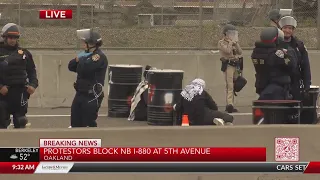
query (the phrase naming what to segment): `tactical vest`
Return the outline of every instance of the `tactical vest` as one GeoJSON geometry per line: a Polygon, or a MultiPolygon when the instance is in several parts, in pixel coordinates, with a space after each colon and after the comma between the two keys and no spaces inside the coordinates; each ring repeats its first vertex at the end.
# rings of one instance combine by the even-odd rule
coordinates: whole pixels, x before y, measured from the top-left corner
{"type": "Polygon", "coordinates": [[[26,65],[27,67],[27,61],[25,53],[23,50],[19,49],[18,50],[12,53],[12,54],[5,58],[4,62],[5,61],[7,62],[7,66],[5,69],[5,75],[4,80],[6,85],[11,86],[22,86],[26,84],[27,76],[26,65]]]}
{"type": "Polygon", "coordinates": [[[258,93],[258,94],[268,85],[269,81],[269,76],[268,67],[264,65],[265,63],[265,59],[252,59],[256,73],[255,76],[256,80],[255,85],[256,89],[256,93],[258,93]]]}
{"type": "Polygon", "coordinates": [[[252,61],[256,72],[255,76],[256,80],[255,85],[256,89],[256,93],[260,94],[260,93],[269,83],[269,68],[266,63],[266,62],[268,59],[269,54],[267,49],[265,49],[257,48],[256,50],[255,48],[252,54],[252,61]]]}
{"type": "Polygon", "coordinates": [[[7,66],[7,61],[5,61],[6,59],[9,55],[0,55],[0,78],[4,78],[5,70],[7,66]]]}

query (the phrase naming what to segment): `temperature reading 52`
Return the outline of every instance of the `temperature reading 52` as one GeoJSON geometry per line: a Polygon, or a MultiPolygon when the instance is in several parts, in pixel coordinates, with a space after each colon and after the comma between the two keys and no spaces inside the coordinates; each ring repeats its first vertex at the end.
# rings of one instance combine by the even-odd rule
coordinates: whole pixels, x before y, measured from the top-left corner
{"type": "Polygon", "coordinates": [[[27,161],[28,159],[29,156],[30,158],[30,154],[28,153],[20,153],[20,155],[19,160],[22,161],[27,161]]]}

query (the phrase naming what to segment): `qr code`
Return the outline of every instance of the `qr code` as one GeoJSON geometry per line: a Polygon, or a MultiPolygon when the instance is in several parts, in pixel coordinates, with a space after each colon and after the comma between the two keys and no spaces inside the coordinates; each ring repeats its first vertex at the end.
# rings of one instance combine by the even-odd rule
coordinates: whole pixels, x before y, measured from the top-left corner
{"type": "Polygon", "coordinates": [[[290,162],[300,161],[299,160],[299,138],[275,138],[275,161],[290,162]]]}

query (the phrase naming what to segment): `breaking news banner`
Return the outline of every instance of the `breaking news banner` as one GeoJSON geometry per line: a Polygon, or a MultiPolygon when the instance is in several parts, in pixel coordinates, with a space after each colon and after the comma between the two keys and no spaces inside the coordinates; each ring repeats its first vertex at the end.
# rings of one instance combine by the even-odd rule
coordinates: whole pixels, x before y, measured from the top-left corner
{"type": "Polygon", "coordinates": [[[100,139],[82,139],[78,138],[80,139],[40,139],[39,142],[39,147],[44,147],[42,148],[50,147],[48,148],[61,147],[101,147],[102,140],[100,139]]]}
{"type": "Polygon", "coordinates": [[[262,162],[266,161],[266,148],[222,148],[200,147],[181,147],[177,148],[173,147],[142,147],[138,148],[134,147],[111,147],[89,148],[66,148],[40,148],[40,161],[230,161],[262,161],[262,162]]]}
{"type": "Polygon", "coordinates": [[[152,172],[157,173],[158,172],[166,173],[170,172],[185,173],[195,172],[216,173],[307,173],[320,173],[320,162],[297,162],[293,163],[271,162],[100,162],[102,163],[94,162],[20,162],[2,162],[0,165],[0,173],[5,174],[48,174],[46,173],[54,174],[77,173],[91,173],[112,172],[110,173],[119,172],[144,172],[148,173],[152,172]]]}
{"type": "Polygon", "coordinates": [[[266,147],[248,147],[244,148],[232,147],[225,148],[199,147],[101,147],[101,139],[40,139],[40,161],[230,161],[234,162],[237,161],[257,161],[266,162],[266,147]]]}

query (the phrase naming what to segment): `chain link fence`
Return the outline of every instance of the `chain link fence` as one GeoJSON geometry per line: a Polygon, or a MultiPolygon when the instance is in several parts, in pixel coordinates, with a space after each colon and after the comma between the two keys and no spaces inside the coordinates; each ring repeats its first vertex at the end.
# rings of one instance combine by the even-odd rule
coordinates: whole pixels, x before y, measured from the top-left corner
{"type": "Polygon", "coordinates": [[[18,24],[23,27],[23,35],[21,39],[21,44],[26,47],[31,48],[74,48],[79,47],[79,42],[76,37],[75,33],[77,29],[86,28],[93,28],[100,32],[104,40],[104,47],[109,48],[120,48],[129,49],[142,48],[155,49],[159,48],[174,49],[212,49],[216,48],[217,43],[221,36],[221,32],[224,24],[229,23],[236,25],[239,31],[239,36],[242,47],[253,47],[254,43],[258,38],[261,29],[269,25],[267,14],[272,8],[293,8],[294,14],[298,21],[298,28],[295,33],[310,48],[316,48],[319,36],[317,29],[317,24],[318,4],[317,0],[288,0],[284,1],[276,0],[160,0],[6,0],[0,1],[0,14],[1,12],[0,25],[2,26],[9,22],[13,22],[18,24]],[[45,9],[71,9],[73,12],[73,18],[64,20],[47,20],[39,19],[39,10],[45,9]]]}

